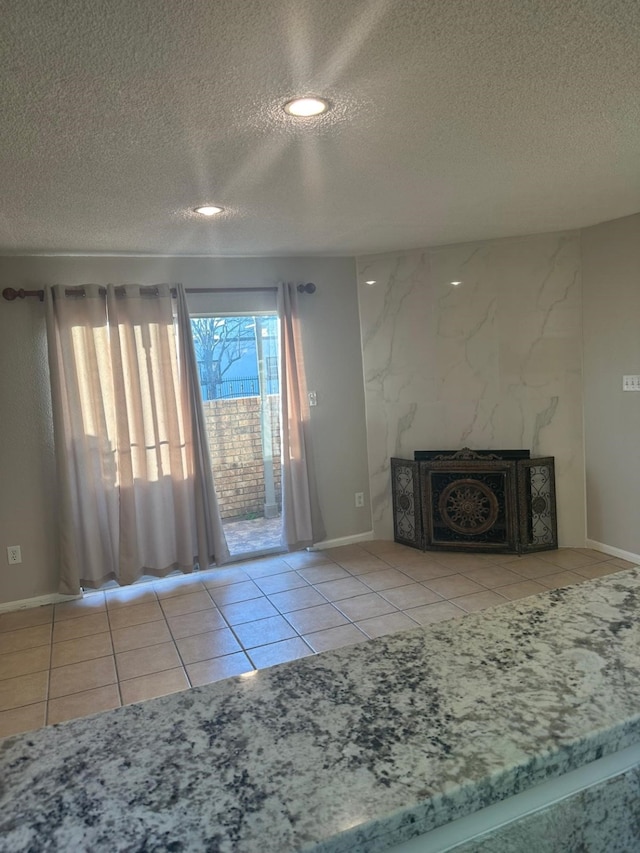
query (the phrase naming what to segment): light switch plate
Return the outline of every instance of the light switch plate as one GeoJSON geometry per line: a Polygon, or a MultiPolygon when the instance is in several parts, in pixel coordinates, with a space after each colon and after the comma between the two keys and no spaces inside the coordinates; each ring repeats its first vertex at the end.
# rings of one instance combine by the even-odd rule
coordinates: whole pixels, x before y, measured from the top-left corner
{"type": "Polygon", "coordinates": [[[308,394],[309,406],[317,406],[317,392],[313,391],[309,391],[308,394]]]}

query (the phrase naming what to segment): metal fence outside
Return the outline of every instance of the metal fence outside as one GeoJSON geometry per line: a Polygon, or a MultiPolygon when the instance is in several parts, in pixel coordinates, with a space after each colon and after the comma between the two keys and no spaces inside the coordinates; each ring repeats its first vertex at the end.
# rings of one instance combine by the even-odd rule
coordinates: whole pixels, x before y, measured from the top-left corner
{"type": "Polygon", "coordinates": [[[201,384],[203,400],[225,399],[254,396],[258,396],[260,392],[259,381],[258,376],[248,377],[239,377],[218,382],[212,383],[207,382],[203,377],[201,372],[201,384]]]}
{"type": "MultiPolygon", "coordinates": [[[[228,399],[255,396],[260,396],[260,381],[258,376],[235,377],[214,382],[208,380],[207,375],[212,375],[208,372],[206,363],[199,361],[198,366],[203,400],[228,399]]],[[[273,374],[270,369],[266,383],[266,393],[270,395],[279,393],[277,373],[273,374]]]]}

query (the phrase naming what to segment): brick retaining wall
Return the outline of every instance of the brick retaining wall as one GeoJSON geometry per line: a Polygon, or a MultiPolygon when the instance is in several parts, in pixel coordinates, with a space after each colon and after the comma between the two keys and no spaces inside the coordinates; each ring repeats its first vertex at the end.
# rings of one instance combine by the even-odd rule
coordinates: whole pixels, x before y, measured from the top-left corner
{"type": "MultiPolygon", "coordinates": [[[[250,514],[263,515],[265,498],[260,416],[260,397],[242,397],[238,398],[203,401],[215,482],[222,518],[229,519],[243,518],[250,514]]],[[[281,508],[279,395],[270,395],[266,400],[271,412],[273,460],[276,501],[281,508]]]]}

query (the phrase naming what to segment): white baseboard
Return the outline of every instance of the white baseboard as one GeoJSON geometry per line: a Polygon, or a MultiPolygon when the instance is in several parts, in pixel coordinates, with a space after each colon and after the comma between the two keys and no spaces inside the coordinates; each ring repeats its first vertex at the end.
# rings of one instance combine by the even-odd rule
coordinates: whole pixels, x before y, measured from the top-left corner
{"type": "Polygon", "coordinates": [[[620,558],[640,565],[640,555],[602,543],[587,538],[586,543],[586,547],[603,552],[611,556],[620,558]]]}
{"type": "Polygon", "coordinates": [[[10,602],[0,603],[0,613],[19,610],[32,608],[78,599],[83,597],[81,593],[77,595],[64,595],[56,593],[19,600],[10,602]]]}
{"type": "Polygon", "coordinates": [[[326,540],[315,543],[307,548],[307,550],[312,551],[323,550],[373,540],[374,536],[373,530],[367,532],[343,537],[330,540],[326,540]]]}

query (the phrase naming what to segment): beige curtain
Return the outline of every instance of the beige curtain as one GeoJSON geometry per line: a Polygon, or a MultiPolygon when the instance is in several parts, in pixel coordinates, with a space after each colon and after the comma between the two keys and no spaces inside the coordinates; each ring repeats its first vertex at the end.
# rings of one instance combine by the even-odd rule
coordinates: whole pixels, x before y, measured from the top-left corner
{"type": "Polygon", "coordinates": [[[281,431],[282,455],[283,545],[291,550],[307,546],[323,539],[325,534],[317,496],[314,467],[310,444],[308,399],[302,349],[296,287],[290,283],[284,283],[278,287],[278,312],[280,320],[280,386],[282,417],[281,431]]]}
{"type": "Polygon", "coordinates": [[[178,359],[180,370],[181,405],[184,412],[188,412],[190,443],[193,451],[188,455],[190,475],[193,479],[197,544],[197,554],[209,555],[208,562],[225,563],[230,556],[224,532],[215,489],[197,362],[191,330],[191,325],[184,288],[178,284],[176,317],[178,336],[178,359]]]}
{"type": "Polygon", "coordinates": [[[187,315],[179,308],[180,345],[177,349],[170,288],[165,285],[152,288],[133,286],[101,288],[91,285],[67,291],[62,285],[45,290],[48,341],[59,496],[60,592],[75,593],[82,587],[96,587],[110,579],[129,585],[144,574],[163,575],[175,569],[191,571],[197,563],[201,568],[228,558],[210,473],[200,469],[208,464],[208,450],[202,446],[201,412],[197,374],[193,379],[193,355],[187,315]]]}

